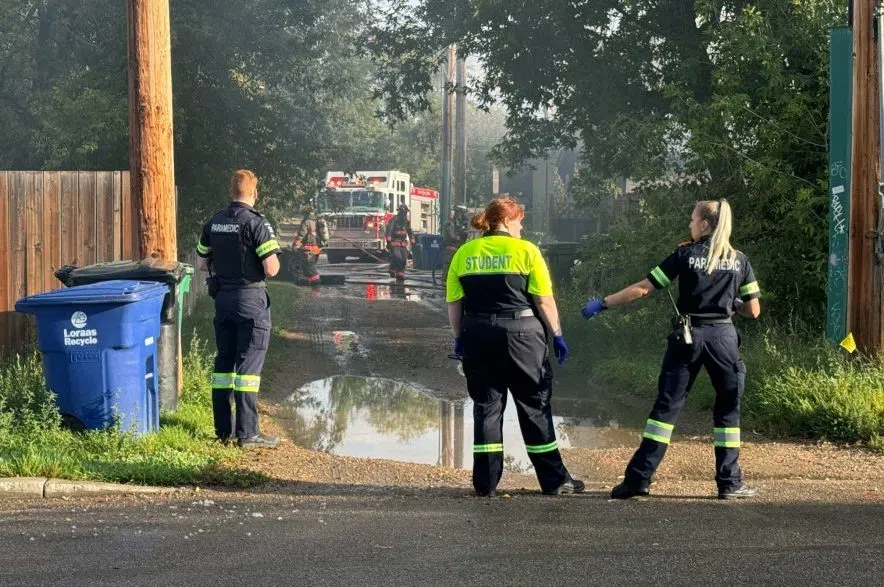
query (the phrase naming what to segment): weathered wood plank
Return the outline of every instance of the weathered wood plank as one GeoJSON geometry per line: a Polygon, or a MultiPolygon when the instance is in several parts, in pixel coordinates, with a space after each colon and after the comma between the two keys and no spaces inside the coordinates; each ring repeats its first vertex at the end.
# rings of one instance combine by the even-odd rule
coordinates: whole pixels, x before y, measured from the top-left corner
{"type": "Polygon", "coordinates": [[[121,202],[122,242],[122,258],[131,261],[134,257],[135,238],[134,225],[134,209],[132,200],[130,172],[123,172],[121,176],[122,183],[121,202]]]}
{"type": "Polygon", "coordinates": [[[44,241],[42,217],[43,213],[43,185],[41,172],[25,172],[25,178],[25,254],[26,263],[25,286],[26,295],[31,295],[45,291],[43,282],[44,272],[43,255],[44,241]]]}
{"type": "Polygon", "coordinates": [[[78,215],[79,207],[78,201],[79,197],[78,178],[78,172],[60,172],[61,198],[60,202],[61,208],[61,265],[72,264],[80,265],[82,259],[78,256],[79,228],[79,219],[78,215]]]}
{"type": "Polygon", "coordinates": [[[96,177],[95,172],[78,172],[78,221],[79,239],[77,244],[78,256],[82,266],[93,264],[98,261],[97,244],[97,210],[96,177]]]}
{"type": "Polygon", "coordinates": [[[118,171],[113,172],[113,182],[112,186],[113,194],[113,216],[112,247],[113,259],[118,260],[122,259],[122,186],[122,173],[118,171]]]}
{"type": "Polygon", "coordinates": [[[14,303],[11,299],[9,281],[10,270],[9,241],[10,236],[9,227],[8,201],[9,197],[8,178],[10,172],[0,171],[0,338],[0,346],[4,347],[4,350],[8,350],[9,342],[10,313],[14,311],[14,303]]]}
{"type": "MultiPolygon", "coordinates": [[[[9,206],[8,211],[10,222],[9,272],[8,276],[10,291],[10,305],[13,310],[15,301],[27,295],[27,250],[26,227],[27,210],[26,205],[26,196],[28,176],[25,172],[17,172],[11,174],[9,206]]],[[[14,350],[19,349],[22,341],[26,338],[27,322],[23,315],[15,315],[9,328],[8,335],[14,350]]]]}
{"type": "Polygon", "coordinates": [[[114,209],[113,182],[113,172],[96,172],[96,215],[97,219],[96,244],[96,253],[98,262],[106,262],[115,260],[113,235],[114,209]]]}
{"type": "Polygon", "coordinates": [[[54,276],[54,272],[62,265],[61,256],[61,176],[60,172],[43,172],[43,197],[44,207],[43,212],[44,258],[45,273],[44,284],[46,289],[57,289],[61,284],[54,276]]]}

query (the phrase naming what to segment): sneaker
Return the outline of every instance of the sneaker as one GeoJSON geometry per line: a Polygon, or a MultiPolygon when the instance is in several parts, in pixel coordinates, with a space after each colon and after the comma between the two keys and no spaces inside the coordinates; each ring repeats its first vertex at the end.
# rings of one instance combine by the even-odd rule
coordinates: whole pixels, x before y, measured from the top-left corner
{"type": "Polygon", "coordinates": [[[263,435],[260,433],[252,437],[243,439],[243,438],[238,439],[238,446],[245,449],[258,448],[276,448],[279,442],[277,437],[263,435]]]}
{"type": "Polygon", "coordinates": [[[569,478],[559,486],[556,488],[551,490],[543,491],[543,495],[555,495],[574,494],[581,493],[585,490],[585,486],[584,482],[575,479],[569,478]]]}
{"type": "Polygon", "coordinates": [[[719,490],[718,498],[726,500],[729,499],[752,498],[758,496],[758,488],[742,483],[741,485],[735,488],[731,488],[724,490],[719,490]]]}
{"type": "Polygon", "coordinates": [[[625,482],[622,482],[612,489],[611,496],[612,499],[618,499],[622,500],[629,499],[633,497],[641,497],[649,495],[649,490],[646,488],[642,489],[629,487],[625,482]]]}
{"type": "Polygon", "coordinates": [[[494,490],[486,491],[482,491],[476,490],[475,492],[475,496],[478,497],[496,497],[496,491],[494,490]]]}

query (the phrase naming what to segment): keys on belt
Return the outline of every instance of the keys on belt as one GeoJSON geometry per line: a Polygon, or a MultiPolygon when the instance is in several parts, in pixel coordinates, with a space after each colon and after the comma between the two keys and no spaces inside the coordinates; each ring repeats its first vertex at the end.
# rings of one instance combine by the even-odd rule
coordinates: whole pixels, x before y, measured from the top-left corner
{"type": "Polygon", "coordinates": [[[466,312],[466,316],[473,318],[493,320],[502,319],[517,319],[529,317],[534,317],[534,312],[530,309],[507,312],[488,313],[472,312],[466,312]]]}

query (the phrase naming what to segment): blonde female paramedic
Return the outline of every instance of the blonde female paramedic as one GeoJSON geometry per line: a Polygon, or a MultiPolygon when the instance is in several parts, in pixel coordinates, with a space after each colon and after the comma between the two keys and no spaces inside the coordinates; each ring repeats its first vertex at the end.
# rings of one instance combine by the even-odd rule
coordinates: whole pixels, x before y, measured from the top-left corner
{"type": "Polygon", "coordinates": [[[607,297],[590,299],[581,312],[588,319],[607,308],[629,303],[658,289],[664,289],[677,278],[679,292],[676,317],[663,362],[658,384],[658,395],[645,427],[641,444],[626,468],[624,480],[612,490],[611,498],[624,499],[648,494],[651,481],[669,446],[677,416],[701,367],[705,366],[716,393],[713,415],[713,438],[716,466],[715,478],[720,499],[755,497],[757,489],[744,483],[739,463],[740,443],[740,403],[745,381],[745,365],[739,356],[739,337],[732,321],[734,312],[754,319],[760,315],[759,288],[747,257],[731,246],[732,216],[730,205],[723,199],[719,201],[702,201],[696,204],[690,222],[692,242],[681,245],[641,281],[607,297]]]}

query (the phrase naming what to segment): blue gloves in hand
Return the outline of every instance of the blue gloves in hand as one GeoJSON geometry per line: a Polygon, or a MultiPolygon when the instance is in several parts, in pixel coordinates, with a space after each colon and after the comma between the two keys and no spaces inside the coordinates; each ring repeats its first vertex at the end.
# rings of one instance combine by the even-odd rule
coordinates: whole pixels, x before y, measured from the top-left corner
{"type": "Polygon", "coordinates": [[[454,352],[453,354],[459,357],[463,357],[463,347],[461,337],[454,338],[454,352]]]}
{"type": "Polygon", "coordinates": [[[560,365],[564,363],[569,353],[568,345],[565,342],[564,337],[560,335],[561,336],[554,336],[553,341],[554,352],[557,359],[560,365]]]}
{"type": "Polygon", "coordinates": [[[581,313],[586,320],[596,315],[605,309],[604,303],[601,298],[592,298],[586,303],[584,307],[581,311],[581,313]]]}

